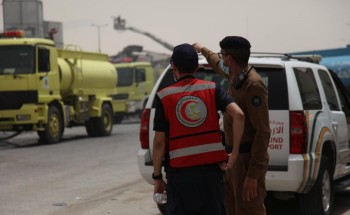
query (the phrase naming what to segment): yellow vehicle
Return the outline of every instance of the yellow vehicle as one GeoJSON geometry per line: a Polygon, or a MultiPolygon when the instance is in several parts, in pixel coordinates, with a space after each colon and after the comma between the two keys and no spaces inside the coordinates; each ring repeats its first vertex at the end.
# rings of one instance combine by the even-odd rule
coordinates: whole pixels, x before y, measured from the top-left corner
{"type": "Polygon", "coordinates": [[[115,84],[117,80],[114,66],[108,60],[108,56],[103,54],[61,49],[55,48],[53,41],[39,38],[24,38],[21,31],[3,33],[0,43],[0,131],[37,131],[42,143],[54,143],[60,141],[65,127],[69,127],[77,125],[85,125],[87,132],[89,136],[106,136],[111,134],[113,126],[113,115],[116,109],[121,110],[122,101],[113,101],[112,96],[116,94],[115,84]]]}
{"type": "Polygon", "coordinates": [[[151,92],[157,78],[152,66],[149,62],[132,62],[128,63],[120,63],[114,64],[118,76],[117,87],[117,95],[113,98],[127,101],[127,109],[126,113],[117,114],[115,118],[116,122],[120,122],[124,116],[129,115],[135,115],[140,116],[146,104],[148,97],[151,92]]]}

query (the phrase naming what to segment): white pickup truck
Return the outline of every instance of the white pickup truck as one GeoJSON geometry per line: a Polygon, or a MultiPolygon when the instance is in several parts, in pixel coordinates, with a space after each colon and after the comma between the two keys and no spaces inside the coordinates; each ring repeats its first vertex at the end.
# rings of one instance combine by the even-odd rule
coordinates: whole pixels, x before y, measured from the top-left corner
{"type": "MultiPolygon", "coordinates": [[[[249,63],[254,66],[263,79],[268,88],[269,96],[269,112],[271,132],[269,147],[270,160],[266,180],[268,195],[266,201],[267,209],[275,204],[269,204],[276,199],[288,200],[294,199],[296,203],[295,207],[300,215],[328,215],[332,213],[334,192],[336,186],[350,177],[350,105],[349,96],[344,87],[336,75],[325,67],[315,63],[307,62],[288,55],[258,56],[251,55],[249,63]]],[[[152,149],[154,133],[153,128],[153,120],[155,112],[154,95],[160,90],[174,83],[172,68],[168,66],[153,88],[141,120],[140,135],[140,149],[137,156],[140,173],[149,184],[154,184],[151,175],[153,171],[152,160],[152,149]]],[[[226,88],[228,83],[213,72],[204,57],[200,55],[199,60],[200,70],[194,75],[202,79],[214,81],[226,88]]],[[[164,206],[158,205],[161,212],[165,212],[164,206]]]]}

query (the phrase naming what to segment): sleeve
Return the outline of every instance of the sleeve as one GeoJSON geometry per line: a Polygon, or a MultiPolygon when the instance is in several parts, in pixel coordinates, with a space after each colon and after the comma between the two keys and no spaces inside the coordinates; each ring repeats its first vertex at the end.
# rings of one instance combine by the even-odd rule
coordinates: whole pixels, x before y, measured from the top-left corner
{"type": "Polygon", "coordinates": [[[217,109],[223,112],[227,111],[226,110],[227,105],[233,102],[234,102],[232,98],[228,95],[220,85],[216,84],[215,96],[217,109]]]}
{"type": "Polygon", "coordinates": [[[219,63],[220,59],[218,55],[218,54],[213,52],[207,48],[203,47],[201,50],[202,55],[206,58],[207,61],[211,66],[216,73],[228,79],[230,77],[227,75],[222,71],[219,63]]]}
{"type": "Polygon", "coordinates": [[[268,95],[267,90],[263,83],[255,82],[250,85],[246,91],[246,101],[245,99],[248,114],[247,114],[250,122],[255,131],[255,134],[251,150],[251,159],[249,162],[249,166],[248,170],[247,175],[252,178],[256,178],[261,175],[266,173],[268,166],[269,157],[268,156],[268,149],[270,134],[269,118],[268,105],[268,95]]]}
{"type": "Polygon", "coordinates": [[[154,125],[153,129],[154,131],[167,132],[169,128],[169,125],[167,120],[166,119],[164,110],[163,105],[158,95],[156,94],[155,98],[156,106],[154,121],[154,125]]]}

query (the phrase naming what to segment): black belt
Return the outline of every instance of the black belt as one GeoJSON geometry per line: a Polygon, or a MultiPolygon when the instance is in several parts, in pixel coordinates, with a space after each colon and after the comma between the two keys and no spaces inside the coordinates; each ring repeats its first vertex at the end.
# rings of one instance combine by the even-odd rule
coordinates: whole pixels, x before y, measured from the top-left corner
{"type": "MultiPolygon", "coordinates": [[[[239,149],[239,154],[248,153],[252,152],[251,151],[251,144],[246,143],[244,144],[240,144],[239,149]]],[[[225,146],[226,151],[227,153],[231,153],[232,151],[232,146],[225,146]]]]}

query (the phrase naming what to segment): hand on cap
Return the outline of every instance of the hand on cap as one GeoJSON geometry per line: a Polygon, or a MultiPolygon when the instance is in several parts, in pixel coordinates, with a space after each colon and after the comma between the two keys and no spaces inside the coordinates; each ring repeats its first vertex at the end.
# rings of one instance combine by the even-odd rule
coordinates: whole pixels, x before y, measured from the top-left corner
{"type": "Polygon", "coordinates": [[[201,50],[204,46],[197,42],[193,44],[193,46],[197,52],[201,52],[201,50]]]}

